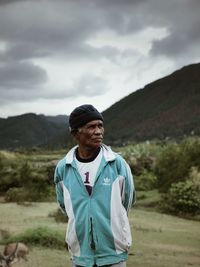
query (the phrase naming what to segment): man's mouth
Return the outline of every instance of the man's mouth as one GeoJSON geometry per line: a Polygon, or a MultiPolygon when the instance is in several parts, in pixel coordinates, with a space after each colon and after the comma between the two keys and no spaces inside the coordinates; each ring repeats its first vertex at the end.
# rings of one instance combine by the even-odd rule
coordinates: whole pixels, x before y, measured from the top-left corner
{"type": "Polygon", "coordinates": [[[94,138],[93,141],[100,142],[104,139],[100,137],[98,138],[94,138]]]}

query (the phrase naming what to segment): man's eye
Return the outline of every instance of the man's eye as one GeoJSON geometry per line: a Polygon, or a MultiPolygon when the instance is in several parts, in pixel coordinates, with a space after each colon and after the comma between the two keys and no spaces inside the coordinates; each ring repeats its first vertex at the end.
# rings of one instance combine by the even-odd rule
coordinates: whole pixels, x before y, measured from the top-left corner
{"type": "Polygon", "coordinates": [[[90,126],[86,128],[89,130],[91,130],[95,128],[94,126],[90,126]]]}

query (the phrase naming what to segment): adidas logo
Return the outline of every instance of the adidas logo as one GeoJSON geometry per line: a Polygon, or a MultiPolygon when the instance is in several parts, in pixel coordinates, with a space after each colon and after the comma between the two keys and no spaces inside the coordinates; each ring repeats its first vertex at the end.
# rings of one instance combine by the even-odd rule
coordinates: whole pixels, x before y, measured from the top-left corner
{"type": "Polygon", "coordinates": [[[103,185],[110,185],[111,183],[111,179],[107,177],[103,179],[103,185]]]}

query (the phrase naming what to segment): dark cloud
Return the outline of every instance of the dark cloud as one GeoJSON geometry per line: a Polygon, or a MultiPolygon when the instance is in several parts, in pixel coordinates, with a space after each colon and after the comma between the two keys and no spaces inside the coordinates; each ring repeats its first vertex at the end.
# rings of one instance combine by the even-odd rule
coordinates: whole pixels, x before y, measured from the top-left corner
{"type": "MultiPolygon", "coordinates": [[[[74,81],[72,86],[63,88],[59,90],[50,90],[42,86],[42,84],[38,84],[37,88],[32,86],[33,82],[28,83],[28,80],[24,81],[20,80],[21,82],[13,80],[10,82],[14,84],[6,84],[6,87],[2,82],[2,87],[0,87],[1,96],[0,101],[1,105],[7,105],[7,103],[13,103],[16,101],[22,101],[30,102],[39,99],[47,99],[51,100],[67,98],[72,98],[77,95],[86,97],[99,96],[105,93],[108,89],[107,81],[102,78],[101,77],[89,74],[84,74],[78,79],[74,81]],[[16,85],[19,85],[19,82],[21,87],[17,87],[16,85]]],[[[16,74],[14,69],[13,73],[16,74]]],[[[17,77],[18,79],[21,77],[17,77]]]]}
{"type": "MultiPolygon", "coordinates": [[[[81,11],[80,7],[75,8],[74,3],[62,2],[62,0],[59,4],[48,1],[42,1],[40,6],[37,2],[23,3],[20,5],[10,6],[1,10],[0,11],[0,39],[6,43],[7,49],[6,57],[17,57],[26,58],[36,56],[63,54],[62,55],[70,54],[74,52],[78,52],[86,48],[85,40],[95,32],[98,27],[95,22],[95,15],[87,17],[84,11],[87,7],[83,7],[81,11]],[[22,10],[25,11],[22,16],[22,10]]],[[[88,57],[89,53],[84,56],[88,57]]]]}
{"type": "Polygon", "coordinates": [[[0,52],[0,60],[1,62],[16,61],[20,61],[28,59],[33,59],[47,57],[51,55],[47,50],[40,47],[35,43],[36,44],[32,43],[25,42],[27,43],[20,42],[22,43],[16,43],[9,44],[6,48],[4,52],[0,52]]]}
{"type": "MultiPolygon", "coordinates": [[[[66,57],[73,55],[74,59],[81,56],[87,58],[94,55],[92,47],[86,45],[86,41],[100,31],[108,29],[113,31],[123,36],[145,29],[146,27],[165,28],[168,30],[169,34],[167,38],[163,40],[157,40],[153,43],[152,50],[152,55],[160,54],[167,55],[171,53],[178,57],[177,51],[180,53],[182,46],[183,48],[193,41],[199,44],[199,26],[200,22],[198,18],[200,5],[198,1],[192,0],[189,1],[175,0],[162,1],[158,0],[147,0],[138,1],[127,0],[123,1],[117,0],[85,0],[83,6],[83,1],[50,1],[16,1],[18,5],[10,5],[0,12],[0,39],[5,41],[8,46],[12,46],[7,50],[7,56],[18,58],[26,58],[41,57],[49,55],[56,55],[61,54],[66,57]]],[[[96,54],[101,56],[101,53],[96,48],[96,54]]]]}
{"type": "Polygon", "coordinates": [[[152,49],[151,51],[152,55],[164,55],[170,57],[174,59],[176,58],[187,57],[187,54],[190,58],[192,55],[191,61],[196,57],[196,48],[200,46],[200,30],[199,32],[200,24],[200,2],[195,0],[190,1],[184,1],[184,5],[179,1],[175,1],[170,4],[172,5],[167,5],[165,9],[166,13],[165,16],[165,20],[167,20],[166,24],[165,24],[169,32],[168,36],[161,40],[157,40],[153,42],[152,49]]]}
{"type": "MultiPolygon", "coordinates": [[[[9,51],[13,56],[13,52],[17,52],[17,56],[26,57],[30,54],[30,58],[35,55],[54,54],[76,54],[80,55],[80,51],[86,50],[85,57],[93,55],[89,46],[87,53],[86,41],[99,31],[109,29],[117,32],[121,34],[125,34],[130,32],[130,28],[134,26],[131,30],[135,29],[138,23],[132,22],[137,11],[134,7],[137,2],[126,1],[95,1],[85,0],[83,6],[82,2],[77,3],[77,1],[42,1],[39,5],[37,1],[23,2],[20,4],[14,6],[8,5],[10,6],[0,13],[0,38],[4,40],[8,45],[13,46],[9,51]],[[27,53],[27,48],[24,50],[24,46],[31,47],[27,53]],[[24,10],[23,16],[21,10],[24,10]],[[24,55],[20,52],[24,51],[24,55]]],[[[83,57],[85,55],[81,53],[83,57]]]]}
{"type": "Polygon", "coordinates": [[[37,86],[46,82],[47,80],[47,74],[45,70],[44,70],[40,67],[30,63],[9,62],[9,63],[2,65],[0,65],[0,75],[1,87],[10,88],[21,88],[19,89],[26,88],[32,88],[33,86],[37,86]]]}
{"type": "Polygon", "coordinates": [[[28,1],[30,0],[0,0],[0,5],[4,5],[13,4],[16,2],[28,1]]]}

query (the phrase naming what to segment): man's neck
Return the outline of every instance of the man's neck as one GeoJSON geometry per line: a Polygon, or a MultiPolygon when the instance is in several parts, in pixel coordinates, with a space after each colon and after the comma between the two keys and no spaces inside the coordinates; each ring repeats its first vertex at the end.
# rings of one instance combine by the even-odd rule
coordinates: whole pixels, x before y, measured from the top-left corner
{"type": "Polygon", "coordinates": [[[76,151],[76,155],[77,159],[81,159],[86,160],[91,159],[95,159],[98,154],[99,154],[100,148],[100,147],[97,148],[92,150],[90,149],[84,149],[80,147],[78,147],[76,151]]]}

